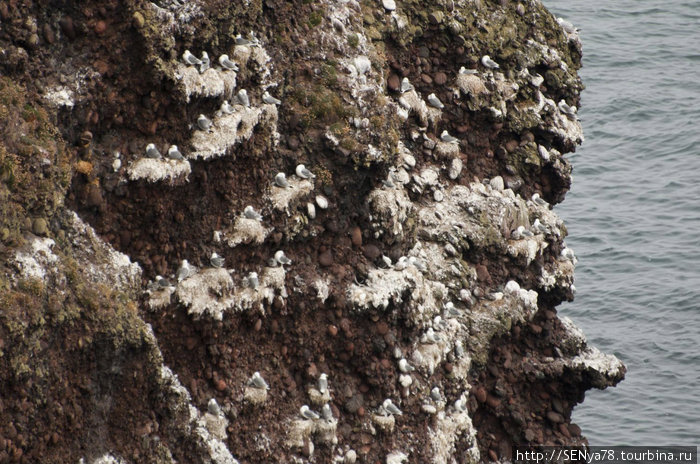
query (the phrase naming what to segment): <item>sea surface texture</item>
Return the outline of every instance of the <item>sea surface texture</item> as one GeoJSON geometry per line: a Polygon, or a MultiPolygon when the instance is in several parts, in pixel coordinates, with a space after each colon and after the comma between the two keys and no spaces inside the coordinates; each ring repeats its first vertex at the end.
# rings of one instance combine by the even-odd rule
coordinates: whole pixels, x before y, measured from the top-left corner
{"type": "Polygon", "coordinates": [[[579,28],[584,50],[582,78],[586,86],[579,113],[587,139],[571,158],[574,169],[574,184],[564,203],[556,208],[567,224],[569,235],[567,242],[577,253],[576,285],[578,292],[574,303],[562,306],[561,313],[572,318],[586,333],[591,344],[618,356],[628,367],[627,379],[614,389],[591,391],[573,415],[592,445],[699,445],[700,441],[700,7],[699,1],[615,0],[547,0],[543,3],[557,16],[565,18],[579,28]]]}

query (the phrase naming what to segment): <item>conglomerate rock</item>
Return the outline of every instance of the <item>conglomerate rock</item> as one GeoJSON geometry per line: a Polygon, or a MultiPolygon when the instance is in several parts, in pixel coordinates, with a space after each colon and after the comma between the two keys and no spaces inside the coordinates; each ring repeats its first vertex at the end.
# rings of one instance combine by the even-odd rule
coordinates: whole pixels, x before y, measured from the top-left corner
{"type": "Polygon", "coordinates": [[[569,319],[557,317],[556,304],[573,298],[574,252],[565,246],[566,228],[550,207],[563,199],[572,179],[566,157],[583,139],[578,118],[581,46],[575,31],[565,31],[539,1],[418,1],[297,0],[85,1],[78,4],[36,0],[0,4],[0,256],[0,462],[174,463],[307,462],[467,463],[510,459],[514,444],[585,444],[570,414],[587,389],[615,385],[626,373],[620,361],[593,348],[569,319]],[[184,159],[166,159],[169,145],[177,145],[184,159]],[[184,63],[186,49],[205,64],[184,63]]]}

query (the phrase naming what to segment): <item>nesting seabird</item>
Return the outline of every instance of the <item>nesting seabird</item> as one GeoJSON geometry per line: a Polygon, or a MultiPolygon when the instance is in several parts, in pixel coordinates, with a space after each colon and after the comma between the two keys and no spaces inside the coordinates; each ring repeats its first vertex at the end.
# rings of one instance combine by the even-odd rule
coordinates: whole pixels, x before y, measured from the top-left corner
{"type": "Polygon", "coordinates": [[[317,387],[318,385],[318,390],[323,394],[327,392],[328,390],[327,374],[323,373],[319,376],[317,387]]]}
{"type": "Polygon", "coordinates": [[[467,410],[467,408],[466,401],[461,397],[456,400],[454,404],[455,408],[458,412],[462,412],[467,410]]]}
{"type": "Polygon", "coordinates": [[[539,193],[534,193],[531,198],[532,202],[539,206],[548,206],[548,204],[545,200],[541,198],[539,193]]]}
{"type": "Polygon", "coordinates": [[[282,101],[270,95],[268,91],[265,91],[262,97],[262,101],[267,104],[281,105],[282,101]]]}
{"type": "Polygon", "coordinates": [[[457,308],[455,307],[454,303],[450,301],[445,304],[445,308],[447,317],[457,317],[462,315],[461,311],[457,308]]]}
{"type": "Polygon", "coordinates": [[[455,355],[458,359],[459,358],[463,357],[465,352],[461,340],[457,340],[455,343],[455,349],[454,347],[455,355]]]}
{"type": "Polygon", "coordinates": [[[565,100],[564,101],[563,99],[559,101],[558,105],[557,105],[560,111],[568,116],[572,117],[572,118],[576,116],[577,111],[577,107],[568,105],[565,100]]]}
{"type": "Polygon", "coordinates": [[[561,256],[566,259],[572,262],[573,263],[575,263],[576,259],[574,251],[570,248],[569,247],[565,247],[561,252],[561,256]]]}
{"type": "Polygon", "coordinates": [[[222,268],[224,264],[225,260],[226,259],[220,256],[215,252],[212,252],[212,253],[210,257],[210,264],[215,268],[222,268]]]}
{"type": "Polygon", "coordinates": [[[262,377],[259,372],[256,371],[248,381],[248,385],[253,387],[255,388],[269,390],[269,386],[266,382],[262,377]]]}
{"type": "Polygon", "coordinates": [[[208,131],[210,130],[212,125],[212,121],[202,114],[201,113],[198,117],[197,121],[197,125],[201,131],[208,131]]]}
{"type": "Polygon", "coordinates": [[[188,65],[192,66],[196,66],[201,64],[201,61],[188,50],[185,50],[182,56],[183,61],[188,65]]]}
{"type": "Polygon", "coordinates": [[[400,371],[404,373],[409,373],[414,371],[416,369],[412,366],[411,366],[405,358],[401,358],[398,364],[399,366],[400,371]]]}
{"type": "Polygon", "coordinates": [[[481,63],[487,68],[492,69],[496,69],[500,68],[499,64],[492,60],[489,55],[484,55],[481,60],[481,63]]]}
{"type": "Polygon", "coordinates": [[[443,130],[440,137],[443,142],[454,144],[459,144],[460,140],[459,139],[455,137],[450,135],[447,130],[443,130]]]}
{"type": "Polygon", "coordinates": [[[549,161],[550,157],[550,154],[548,150],[544,146],[540,145],[538,145],[538,152],[541,158],[545,161],[549,161]]]}
{"type": "Polygon", "coordinates": [[[292,264],[292,260],[287,257],[286,256],[283,250],[279,250],[275,253],[274,257],[276,261],[282,265],[288,265],[292,264]]]}
{"type": "Polygon", "coordinates": [[[531,227],[531,230],[536,233],[539,233],[546,234],[547,230],[546,226],[541,223],[539,219],[536,218],[531,227]]]}
{"type": "Polygon", "coordinates": [[[176,274],[177,281],[179,282],[188,278],[196,273],[196,269],[188,263],[187,259],[183,259],[180,266],[177,271],[176,274]]]}
{"type": "Polygon", "coordinates": [[[258,288],[259,284],[259,280],[257,272],[250,272],[246,278],[245,280],[248,287],[254,290],[258,288]]]}
{"type": "Polygon", "coordinates": [[[246,107],[250,107],[250,103],[248,95],[246,90],[245,89],[241,89],[236,95],[237,102],[241,105],[246,107]]]}
{"type": "Polygon", "coordinates": [[[387,398],[388,399],[385,399],[382,405],[384,411],[391,415],[402,415],[402,411],[395,405],[393,403],[391,399],[387,398]]]}
{"type": "Polygon", "coordinates": [[[274,183],[277,187],[284,188],[289,188],[290,186],[286,178],[286,177],[285,173],[281,172],[279,172],[275,177],[274,183]]]}
{"type": "Polygon", "coordinates": [[[300,409],[300,414],[304,419],[315,420],[320,418],[320,417],[317,412],[312,411],[307,405],[303,405],[300,409]]]}
{"type": "Polygon", "coordinates": [[[531,76],[531,78],[530,83],[535,87],[539,87],[544,81],[544,77],[537,73],[531,76]]]}
{"type": "Polygon", "coordinates": [[[295,172],[298,177],[305,179],[312,179],[316,177],[313,173],[306,168],[304,164],[299,164],[296,168],[295,172]]]}
{"type": "Polygon", "coordinates": [[[245,38],[240,34],[239,34],[235,37],[235,41],[236,45],[249,46],[256,45],[257,43],[257,39],[249,39],[245,38]]]}
{"type": "Polygon", "coordinates": [[[154,159],[159,159],[163,157],[157,148],[154,143],[149,143],[146,148],[146,157],[154,159]]]}
{"type": "Polygon", "coordinates": [[[381,258],[382,261],[387,268],[391,268],[393,263],[392,262],[391,258],[383,254],[381,258]]]}
{"type": "Polygon", "coordinates": [[[430,395],[431,399],[436,402],[441,400],[441,396],[440,391],[438,387],[435,387],[431,390],[430,395]]]}
{"type": "Polygon", "coordinates": [[[427,330],[423,337],[423,342],[425,343],[432,344],[436,343],[441,340],[440,336],[434,332],[433,328],[431,327],[427,329],[427,330]]]}
{"type": "Polygon", "coordinates": [[[221,410],[215,398],[211,398],[208,403],[207,408],[208,412],[213,415],[218,416],[222,415],[221,414],[221,410]]]}
{"type": "Polygon", "coordinates": [[[220,108],[220,111],[225,114],[232,114],[235,112],[234,111],[233,107],[229,104],[228,100],[224,100],[220,108]]]}
{"type": "Polygon", "coordinates": [[[246,206],[243,213],[245,218],[250,219],[254,219],[260,221],[262,220],[262,215],[255,210],[251,205],[247,205],[249,206],[246,206]]]}
{"type": "Polygon", "coordinates": [[[459,74],[476,74],[478,71],[475,69],[468,69],[463,66],[462,66],[459,71],[459,74]]]}
{"type": "Polygon", "coordinates": [[[409,91],[414,90],[414,86],[412,85],[407,77],[404,77],[401,82],[400,90],[401,94],[409,91]]]}
{"type": "Polygon", "coordinates": [[[432,106],[439,109],[443,109],[444,105],[440,100],[435,94],[436,93],[431,93],[427,98],[428,103],[432,106]]]}
{"type": "Polygon", "coordinates": [[[159,275],[158,274],[155,278],[155,282],[159,288],[163,289],[171,286],[170,282],[166,279],[159,275]]]}
{"type": "Polygon", "coordinates": [[[238,65],[234,62],[229,59],[228,55],[224,54],[223,54],[219,57],[218,61],[224,70],[235,71],[239,71],[238,65]]]}
{"type": "Polygon", "coordinates": [[[332,411],[328,403],[327,403],[322,407],[321,414],[324,420],[331,421],[333,418],[332,411]]]}
{"type": "Polygon", "coordinates": [[[200,58],[201,64],[199,65],[199,69],[200,73],[204,73],[210,66],[210,60],[207,52],[203,50],[201,60],[200,58]]]}
{"type": "Polygon", "coordinates": [[[168,150],[167,155],[168,159],[179,160],[185,160],[184,156],[182,154],[179,150],[177,146],[178,145],[171,145],[168,150]]]}

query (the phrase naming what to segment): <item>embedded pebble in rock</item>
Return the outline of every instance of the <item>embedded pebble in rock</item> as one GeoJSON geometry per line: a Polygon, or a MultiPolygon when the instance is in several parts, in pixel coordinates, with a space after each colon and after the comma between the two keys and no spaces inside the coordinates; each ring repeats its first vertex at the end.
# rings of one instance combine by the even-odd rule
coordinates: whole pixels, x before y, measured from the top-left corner
{"type": "Polygon", "coordinates": [[[352,244],[356,247],[358,247],[362,246],[362,232],[360,228],[356,226],[352,228],[350,232],[352,244]]]}
{"type": "Polygon", "coordinates": [[[463,167],[463,163],[460,157],[456,157],[451,160],[448,173],[448,177],[452,180],[456,180],[460,175],[462,171],[463,167]]]}
{"type": "Polygon", "coordinates": [[[396,9],[396,5],[395,0],[382,0],[382,4],[384,8],[388,11],[393,11],[396,9]]]}
{"type": "Polygon", "coordinates": [[[332,254],[330,250],[326,250],[326,251],[321,253],[319,256],[319,262],[322,266],[327,267],[332,265],[333,263],[333,258],[332,254]]]}

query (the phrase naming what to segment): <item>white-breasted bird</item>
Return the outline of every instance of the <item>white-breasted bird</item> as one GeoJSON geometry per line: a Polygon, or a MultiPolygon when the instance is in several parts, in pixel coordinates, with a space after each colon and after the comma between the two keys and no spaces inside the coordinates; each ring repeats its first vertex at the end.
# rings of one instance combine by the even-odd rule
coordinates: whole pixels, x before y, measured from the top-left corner
{"type": "Polygon", "coordinates": [[[282,101],[270,95],[268,91],[265,91],[262,96],[262,101],[267,104],[281,105],[282,101]]]}
{"type": "Polygon", "coordinates": [[[240,89],[236,95],[236,99],[239,104],[243,106],[248,107],[250,106],[250,101],[246,89],[240,89]]]}
{"type": "Polygon", "coordinates": [[[245,218],[250,219],[254,219],[260,221],[262,221],[262,215],[255,210],[251,205],[249,205],[245,207],[243,214],[245,218]]]}
{"type": "Polygon", "coordinates": [[[228,101],[229,100],[224,100],[220,108],[220,111],[225,114],[231,114],[235,113],[233,108],[228,101]]]}
{"type": "Polygon", "coordinates": [[[450,135],[447,130],[443,130],[440,137],[443,142],[454,144],[459,144],[460,140],[459,139],[455,137],[450,135]]]}
{"type": "Polygon", "coordinates": [[[159,159],[163,157],[157,148],[154,143],[149,143],[146,148],[146,157],[154,159],[159,159]]]}
{"type": "Polygon", "coordinates": [[[302,405],[299,412],[302,417],[306,419],[313,420],[319,419],[320,417],[317,413],[313,411],[306,405],[302,405]]]}
{"type": "Polygon", "coordinates": [[[404,373],[409,373],[414,371],[416,369],[412,366],[411,366],[405,358],[401,358],[398,363],[400,371],[404,373]]]}
{"type": "Polygon", "coordinates": [[[329,404],[327,403],[323,405],[321,412],[323,419],[329,421],[333,419],[332,411],[329,404]]]}
{"type": "Polygon", "coordinates": [[[217,402],[215,398],[211,398],[208,403],[207,408],[208,412],[213,415],[218,416],[222,414],[220,407],[217,402]]]}
{"type": "Polygon", "coordinates": [[[179,150],[177,146],[178,145],[171,145],[168,150],[167,152],[167,156],[169,159],[178,160],[185,160],[184,156],[182,154],[179,150]]]}
{"type": "Polygon", "coordinates": [[[306,179],[312,179],[316,177],[313,173],[306,168],[304,164],[300,164],[296,167],[295,171],[296,175],[301,178],[306,179]]]}
{"type": "Polygon", "coordinates": [[[204,73],[210,66],[210,59],[207,52],[203,50],[202,54],[202,58],[201,56],[200,61],[199,69],[200,73],[204,73]]]}
{"type": "Polygon", "coordinates": [[[393,403],[391,399],[387,398],[382,404],[383,409],[389,414],[392,415],[402,415],[402,411],[395,405],[393,403]]]}
{"type": "Polygon", "coordinates": [[[401,82],[400,91],[402,93],[404,93],[414,89],[414,86],[412,85],[407,77],[404,77],[401,82]]]}
{"type": "Polygon", "coordinates": [[[232,71],[239,71],[238,65],[234,62],[229,59],[228,55],[224,54],[223,54],[219,57],[218,61],[219,63],[222,67],[222,69],[232,71]]]}
{"type": "Polygon", "coordinates": [[[430,395],[431,399],[436,402],[441,400],[441,396],[440,391],[438,387],[433,387],[431,390],[430,395]]]}
{"type": "Polygon", "coordinates": [[[215,268],[222,268],[224,264],[225,260],[226,259],[220,256],[215,252],[212,252],[211,256],[210,257],[210,264],[215,268]]]}
{"type": "Polygon", "coordinates": [[[292,264],[292,260],[287,257],[286,256],[283,250],[279,250],[275,253],[274,257],[277,262],[282,265],[288,265],[292,264]]]}
{"type": "Polygon", "coordinates": [[[443,109],[444,105],[440,100],[435,94],[436,93],[432,93],[428,95],[427,100],[430,105],[434,107],[439,109],[443,109]]]}
{"type": "Polygon", "coordinates": [[[327,392],[328,391],[328,387],[327,374],[323,373],[321,373],[318,380],[317,384],[319,392],[323,394],[327,392]]]}
{"type": "Polygon", "coordinates": [[[492,69],[496,69],[500,68],[499,64],[492,60],[489,55],[484,55],[481,59],[481,63],[487,68],[492,69]]]}
{"type": "Polygon", "coordinates": [[[162,288],[167,288],[171,286],[170,282],[166,279],[159,275],[158,274],[155,278],[155,282],[159,288],[164,289],[162,288]]]}
{"type": "Polygon", "coordinates": [[[269,390],[269,386],[265,380],[262,377],[259,372],[256,371],[248,381],[248,385],[253,387],[255,388],[269,390]]]}
{"type": "Polygon", "coordinates": [[[176,274],[177,281],[179,282],[188,278],[196,273],[196,269],[190,265],[187,259],[183,259],[180,266],[177,271],[176,274]]]}
{"type": "Polygon", "coordinates": [[[254,272],[254,271],[249,273],[245,280],[248,287],[256,291],[259,285],[259,280],[257,272],[254,272]]]}
{"type": "Polygon", "coordinates": [[[532,202],[539,206],[548,206],[548,204],[545,200],[541,198],[539,193],[534,193],[531,198],[532,202]]]}
{"type": "Polygon", "coordinates": [[[286,177],[285,173],[281,172],[279,172],[275,177],[274,183],[277,187],[284,188],[289,188],[290,186],[286,178],[286,177]]]}
{"type": "Polygon", "coordinates": [[[212,121],[202,114],[200,114],[197,119],[197,125],[200,130],[204,131],[208,131],[210,130],[212,125],[212,121]]]}
{"type": "Polygon", "coordinates": [[[572,118],[576,116],[577,111],[577,107],[572,105],[572,106],[568,105],[565,100],[561,99],[557,105],[557,106],[561,112],[572,118]]]}
{"type": "Polygon", "coordinates": [[[192,66],[196,66],[201,64],[201,61],[188,50],[185,50],[182,56],[182,58],[185,64],[192,66]]]}

